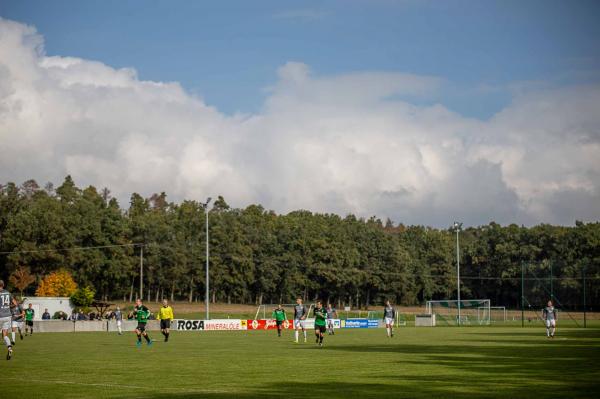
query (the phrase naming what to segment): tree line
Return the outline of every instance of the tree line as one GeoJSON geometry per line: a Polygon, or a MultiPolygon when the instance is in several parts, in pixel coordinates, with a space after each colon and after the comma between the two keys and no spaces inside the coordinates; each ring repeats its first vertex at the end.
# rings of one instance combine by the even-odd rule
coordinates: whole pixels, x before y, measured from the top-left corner
{"type": "MultiPolygon", "coordinates": [[[[209,209],[210,271],[210,298],[211,302],[246,303],[291,303],[298,295],[308,300],[319,298],[343,306],[363,307],[382,303],[386,298],[403,305],[421,304],[426,300],[456,298],[456,235],[454,230],[396,224],[389,220],[315,213],[301,210],[281,215],[255,204],[242,209],[231,208],[220,196],[209,209]]],[[[0,186],[0,277],[6,281],[26,269],[31,276],[32,285],[24,287],[24,294],[33,294],[44,276],[61,268],[70,271],[79,286],[93,288],[98,299],[134,299],[139,293],[140,259],[143,251],[143,296],[149,301],[167,298],[174,300],[203,301],[205,286],[205,209],[199,201],[169,202],[164,192],[145,198],[134,192],[127,208],[122,208],[107,188],[98,191],[95,187],[79,188],[68,175],[58,188],[49,183],[42,189],[33,179],[19,185],[10,182],[0,186]]],[[[486,225],[465,228],[460,234],[461,296],[465,298],[490,298],[493,305],[516,307],[520,306],[521,272],[525,271],[527,296],[539,302],[548,297],[549,289],[567,306],[580,307],[585,272],[588,304],[600,304],[600,223],[576,222],[574,227],[543,225],[528,227],[513,225],[503,226],[492,222],[486,225]]]]}

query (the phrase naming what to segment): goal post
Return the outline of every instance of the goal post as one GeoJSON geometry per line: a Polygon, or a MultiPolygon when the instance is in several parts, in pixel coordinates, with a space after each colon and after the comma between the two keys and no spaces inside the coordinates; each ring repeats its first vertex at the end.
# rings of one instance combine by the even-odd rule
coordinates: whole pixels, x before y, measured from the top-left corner
{"type": "Polygon", "coordinates": [[[471,299],[467,300],[439,300],[426,302],[426,312],[429,314],[436,314],[436,325],[458,325],[459,314],[458,310],[460,305],[460,325],[489,325],[491,317],[491,308],[489,299],[471,299]]]}

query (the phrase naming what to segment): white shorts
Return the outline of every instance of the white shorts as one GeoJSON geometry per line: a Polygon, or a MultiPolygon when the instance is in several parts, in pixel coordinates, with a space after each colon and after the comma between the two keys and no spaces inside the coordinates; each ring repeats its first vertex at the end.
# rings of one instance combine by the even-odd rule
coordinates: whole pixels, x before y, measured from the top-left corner
{"type": "Polygon", "coordinates": [[[296,319],[295,321],[294,319],[294,325],[295,329],[296,329],[300,328],[305,329],[305,320],[296,319]]]}
{"type": "Polygon", "coordinates": [[[385,320],[385,324],[388,325],[393,325],[394,321],[394,319],[392,318],[386,317],[385,320]]]}
{"type": "Polygon", "coordinates": [[[118,320],[116,321],[117,327],[121,327],[122,325],[122,320],[118,320]]]}
{"type": "Polygon", "coordinates": [[[548,328],[553,327],[553,329],[556,325],[556,320],[554,319],[550,320],[547,320],[545,321],[547,329],[548,328]]]}
{"type": "Polygon", "coordinates": [[[332,328],[334,325],[334,319],[327,319],[327,326],[332,328]]]}
{"type": "Polygon", "coordinates": [[[13,319],[12,324],[12,328],[17,328],[22,329],[23,327],[23,322],[18,321],[14,321],[13,319]]]}
{"type": "Polygon", "coordinates": [[[0,318],[0,329],[5,330],[9,330],[11,327],[12,323],[12,319],[9,315],[9,317],[6,317],[0,318]]]}

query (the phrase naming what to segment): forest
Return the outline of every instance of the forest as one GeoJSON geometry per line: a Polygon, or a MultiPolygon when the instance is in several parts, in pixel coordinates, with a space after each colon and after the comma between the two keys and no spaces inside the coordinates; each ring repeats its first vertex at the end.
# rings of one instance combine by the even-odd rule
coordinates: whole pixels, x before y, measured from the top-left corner
{"type": "MultiPolygon", "coordinates": [[[[0,185],[0,277],[8,282],[13,274],[25,270],[31,274],[31,284],[23,289],[23,295],[33,295],[41,280],[51,272],[64,269],[70,272],[79,286],[94,289],[97,299],[133,300],[139,294],[140,260],[143,264],[143,298],[152,302],[160,299],[204,301],[206,251],[205,211],[209,219],[210,298],[212,302],[243,303],[289,303],[298,296],[311,300],[318,298],[343,306],[364,307],[382,304],[385,298],[402,305],[422,304],[425,300],[455,298],[457,293],[456,233],[450,223],[447,229],[406,225],[372,217],[367,219],[349,215],[323,214],[300,210],[280,215],[255,203],[241,209],[231,208],[223,197],[219,197],[205,210],[201,202],[186,199],[180,203],[169,202],[164,191],[145,198],[134,192],[126,208],[117,202],[107,187],[99,190],[92,186],[80,189],[69,175],[58,188],[50,183],[41,188],[34,179],[20,185],[10,182],[0,185]]],[[[460,252],[461,298],[490,298],[493,305],[519,308],[522,282],[529,302],[539,307],[550,296],[559,298],[562,306],[577,309],[581,308],[584,281],[588,307],[600,305],[600,223],[575,221],[573,226],[538,225],[527,227],[514,224],[503,226],[491,221],[487,225],[466,227],[459,232],[460,252]]]]}

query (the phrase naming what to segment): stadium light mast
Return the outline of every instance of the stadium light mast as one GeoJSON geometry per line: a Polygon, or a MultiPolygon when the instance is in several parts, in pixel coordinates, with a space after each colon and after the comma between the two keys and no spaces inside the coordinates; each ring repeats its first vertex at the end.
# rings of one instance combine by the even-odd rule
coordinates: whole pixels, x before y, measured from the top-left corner
{"type": "Polygon", "coordinates": [[[205,212],[205,218],[206,240],[206,282],[205,286],[206,290],[205,295],[206,319],[209,320],[209,227],[208,210],[208,206],[212,198],[208,196],[206,203],[202,204],[205,212]]]}
{"type": "Polygon", "coordinates": [[[460,284],[460,260],[459,237],[459,233],[462,227],[462,223],[455,221],[453,224],[456,234],[456,246],[457,268],[457,297],[458,319],[458,325],[461,326],[461,314],[460,284]]]}

